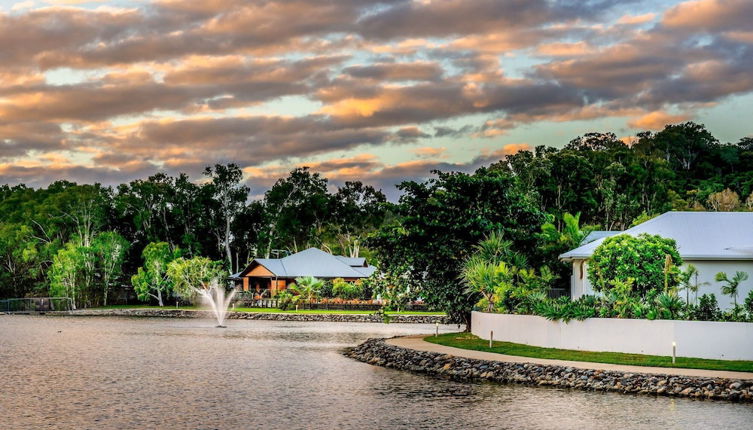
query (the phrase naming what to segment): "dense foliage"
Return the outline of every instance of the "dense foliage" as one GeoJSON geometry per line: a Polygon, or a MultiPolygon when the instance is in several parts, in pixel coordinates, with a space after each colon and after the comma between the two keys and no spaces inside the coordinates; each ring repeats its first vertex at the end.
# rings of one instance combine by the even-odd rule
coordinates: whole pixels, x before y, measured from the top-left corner
{"type": "Polygon", "coordinates": [[[630,283],[635,293],[642,296],[659,286],[664,286],[664,290],[673,290],[677,288],[681,280],[679,267],[683,264],[674,240],[644,233],[637,236],[622,234],[607,238],[597,247],[588,263],[588,278],[596,291],[607,291],[616,287],[620,284],[630,283]]]}
{"type": "MultiPolygon", "coordinates": [[[[367,235],[380,226],[390,207],[383,193],[359,182],[347,182],[330,190],[327,179],[304,168],[295,169],[288,177],[281,179],[259,200],[249,200],[249,189],[244,185],[240,167],[231,164],[213,166],[205,170],[206,181],[195,183],[182,174],[174,177],[161,173],[112,188],[99,185],[82,185],[60,180],[45,188],[35,189],[22,185],[0,187],[0,298],[60,295],[74,298],[77,306],[107,305],[116,291],[122,303],[123,286],[130,286],[132,277],[136,274],[135,292],[144,301],[164,302],[173,295],[172,284],[149,285],[156,278],[146,281],[144,250],[150,243],[163,243],[162,247],[172,253],[179,249],[186,260],[202,257],[212,261],[220,261],[225,275],[239,271],[254,257],[278,256],[315,246],[337,253],[355,257],[365,252],[361,246],[367,235]]],[[[164,279],[166,266],[158,279],[164,279]]]]}
{"type": "Polygon", "coordinates": [[[472,175],[457,173],[436,172],[437,177],[423,183],[407,182],[398,186],[404,193],[395,209],[397,222],[382,229],[369,243],[379,254],[387,269],[403,271],[408,282],[429,304],[445,311],[458,321],[469,322],[470,310],[479,298],[466,294],[460,279],[463,263],[473,250],[473,246],[491,231],[498,231],[521,252],[535,253],[536,234],[545,218],[528,195],[522,192],[515,177],[507,172],[482,168],[472,175]]]}
{"type": "MultiPolygon", "coordinates": [[[[275,257],[314,246],[348,256],[365,255],[380,266],[382,276],[364,284],[364,295],[372,292],[398,303],[419,297],[461,322],[467,320],[470,310],[483,296],[482,290],[469,294],[460,276],[475,244],[492,232],[499,232],[515,252],[525,257],[525,265],[504,261],[516,274],[534,273],[536,278],[551,277],[551,288],[561,289],[568,284],[569,270],[556,256],[577,244],[592,229],[620,230],[669,210],[753,210],[753,138],[747,137],[735,143],[721,143],[699,123],[668,125],[663,131],[641,133],[630,146],[610,133],[588,133],[559,148],[539,146],[530,151],[522,151],[472,173],[437,172],[426,182],[407,181],[399,185],[402,195],[397,204],[388,203],[383,192],[355,181],[333,188],[326,178],[303,167],[278,180],[269,190],[247,189],[239,166],[219,165],[206,168],[204,180],[196,183],[183,174],[172,176],[161,173],[114,187],[80,185],[61,180],[38,190],[22,185],[0,187],[0,297],[46,296],[53,294],[76,295],[77,305],[92,306],[113,300],[116,287],[131,284],[130,279],[145,263],[142,252],[151,243],[166,243],[171,253],[179,249],[185,259],[202,257],[221,262],[224,273],[235,273],[254,257],[275,257]],[[112,243],[111,251],[97,250],[97,236],[112,243]],[[552,270],[546,274],[540,270],[544,265],[552,270]]],[[[501,302],[506,307],[530,306],[509,293],[501,302]]],[[[692,284],[672,275],[671,284],[686,288],[685,297],[692,295],[692,284]]],[[[141,297],[161,296],[161,292],[140,287],[141,297]]],[[[635,288],[642,288],[640,279],[634,278],[635,288]]]]}

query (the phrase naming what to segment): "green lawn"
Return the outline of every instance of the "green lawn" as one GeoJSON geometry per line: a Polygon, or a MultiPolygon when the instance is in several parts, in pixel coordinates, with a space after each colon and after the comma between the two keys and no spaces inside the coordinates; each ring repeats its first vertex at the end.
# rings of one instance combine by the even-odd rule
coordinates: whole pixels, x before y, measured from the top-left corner
{"type": "Polygon", "coordinates": [[[753,372],[753,361],[738,361],[677,357],[676,364],[672,364],[670,356],[656,356],[636,354],[567,350],[537,347],[528,345],[495,341],[492,348],[489,348],[489,342],[469,333],[447,333],[437,337],[429,336],[425,338],[427,342],[464,349],[535,358],[567,360],[627,365],[648,366],[675,368],[686,368],[753,372]]]}
{"type": "MultiPolygon", "coordinates": [[[[297,311],[293,310],[283,310],[276,308],[249,308],[239,307],[234,309],[231,308],[230,311],[243,312],[283,313],[314,314],[373,314],[375,311],[361,310],[301,310],[297,311]]],[[[167,305],[163,307],[147,305],[114,305],[106,307],[90,308],[91,309],[176,309],[174,305],[167,305]]],[[[402,311],[400,312],[388,311],[387,314],[392,315],[435,315],[442,316],[446,314],[439,312],[402,311]]],[[[177,309],[188,310],[201,310],[201,307],[191,306],[182,306],[177,309]]]]}

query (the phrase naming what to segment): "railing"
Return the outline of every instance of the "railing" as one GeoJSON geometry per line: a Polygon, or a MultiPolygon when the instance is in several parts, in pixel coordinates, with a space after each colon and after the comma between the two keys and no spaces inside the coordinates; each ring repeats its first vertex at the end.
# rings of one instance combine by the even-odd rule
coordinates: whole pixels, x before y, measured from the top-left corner
{"type": "Polygon", "coordinates": [[[65,297],[43,297],[39,298],[13,298],[0,300],[0,312],[9,313],[41,313],[51,311],[69,311],[73,309],[73,302],[71,298],[65,297]]]}

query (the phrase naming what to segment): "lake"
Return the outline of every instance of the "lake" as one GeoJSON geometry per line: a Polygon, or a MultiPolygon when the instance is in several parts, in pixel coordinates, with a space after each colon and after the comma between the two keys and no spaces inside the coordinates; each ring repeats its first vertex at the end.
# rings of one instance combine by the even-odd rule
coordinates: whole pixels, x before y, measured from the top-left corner
{"type": "MultiPolygon", "coordinates": [[[[540,429],[642,428],[651,429],[750,428],[753,418],[753,406],[731,403],[637,396],[484,383],[460,383],[373,366],[343,357],[340,350],[369,338],[433,332],[434,326],[409,324],[311,323],[229,320],[227,329],[217,329],[211,320],[97,317],[0,316],[0,429],[56,428],[174,428],[181,429],[302,428],[507,428],[540,429]]],[[[441,331],[457,331],[456,326],[443,326],[441,331]]]]}

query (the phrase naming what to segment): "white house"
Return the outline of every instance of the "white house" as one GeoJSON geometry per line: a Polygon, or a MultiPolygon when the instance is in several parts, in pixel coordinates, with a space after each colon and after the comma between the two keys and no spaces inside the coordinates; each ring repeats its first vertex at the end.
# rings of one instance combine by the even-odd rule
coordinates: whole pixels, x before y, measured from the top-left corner
{"type": "MultiPolygon", "coordinates": [[[[752,277],[740,285],[738,291],[738,303],[742,303],[745,298],[753,287],[753,212],[669,212],[620,233],[635,235],[643,233],[658,235],[675,240],[680,254],[684,262],[695,265],[699,272],[698,282],[702,284],[697,295],[715,293],[721,308],[730,308],[733,300],[728,296],[721,294],[721,283],[715,281],[715,275],[719,272],[726,272],[731,278],[737,270],[746,272],[752,277]]],[[[603,237],[558,256],[562,261],[572,262],[571,293],[573,298],[594,293],[587,274],[588,262],[593,252],[607,237],[603,237]]]]}

